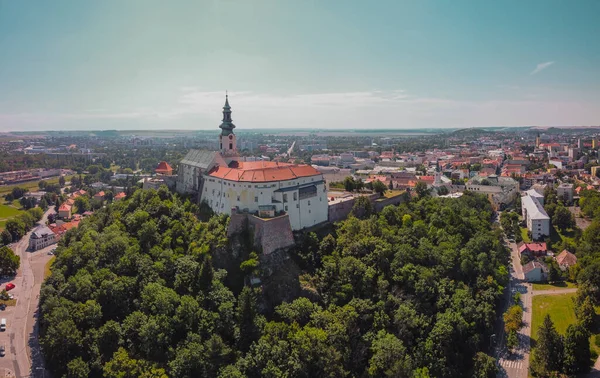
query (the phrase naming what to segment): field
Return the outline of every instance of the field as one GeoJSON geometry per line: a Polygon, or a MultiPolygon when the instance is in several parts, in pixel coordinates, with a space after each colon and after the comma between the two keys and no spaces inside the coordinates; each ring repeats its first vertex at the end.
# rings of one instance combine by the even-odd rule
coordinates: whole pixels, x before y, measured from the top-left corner
{"type": "Polygon", "coordinates": [[[4,204],[0,204],[0,231],[3,230],[7,221],[15,216],[24,212],[21,208],[18,201],[12,203],[4,204]]]}
{"type": "Polygon", "coordinates": [[[573,299],[576,294],[574,293],[566,293],[568,294],[554,295],[538,295],[533,297],[532,306],[532,329],[531,335],[532,339],[537,340],[537,330],[542,323],[545,316],[549,314],[557,330],[560,334],[564,334],[568,325],[576,322],[573,299]]]}
{"type": "MultiPolygon", "coordinates": [[[[39,189],[38,182],[41,180],[35,180],[33,181],[25,182],[17,184],[8,185],[4,185],[0,186],[0,196],[3,196],[11,192],[13,188],[18,187],[25,188],[31,191],[38,191],[39,189]]],[[[57,184],[59,180],[59,177],[53,177],[43,180],[49,183],[57,184]]],[[[65,176],[65,181],[69,182],[72,176],[65,176]]]]}
{"type": "MultiPolygon", "coordinates": [[[[562,335],[564,335],[568,326],[576,322],[573,299],[577,293],[567,293],[559,295],[537,295],[533,297],[532,306],[532,319],[531,330],[532,346],[537,339],[537,331],[542,323],[545,316],[549,313],[557,331],[562,335]]],[[[592,334],[590,338],[590,346],[594,349],[596,353],[600,353],[600,347],[595,346],[593,342],[595,334],[592,334]]],[[[596,314],[600,314],[600,307],[596,307],[596,314]]]]}
{"type": "Polygon", "coordinates": [[[550,290],[557,289],[572,288],[576,288],[577,286],[576,284],[569,282],[564,281],[566,282],[557,282],[550,284],[547,283],[543,284],[538,284],[534,283],[533,286],[533,290],[536,291],[550,290]]]}
{"type": "Polygon", "coordinates": [[[397,196],[402,194],[406,192],[403,190],[388,190],[384,193],[384,197],[387,198],[389,198],[397,196]]]}

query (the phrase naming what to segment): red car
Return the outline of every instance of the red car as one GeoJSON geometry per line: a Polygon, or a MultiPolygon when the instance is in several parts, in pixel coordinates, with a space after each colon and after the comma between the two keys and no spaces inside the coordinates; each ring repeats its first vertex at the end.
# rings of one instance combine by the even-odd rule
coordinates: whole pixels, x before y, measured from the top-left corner
{"type": "Polygon", "coordinates": [[[7,286],[4,288],[8,291],[15,288],[15,285],[13,283],[9,283],[5,285],[7,286]]]}

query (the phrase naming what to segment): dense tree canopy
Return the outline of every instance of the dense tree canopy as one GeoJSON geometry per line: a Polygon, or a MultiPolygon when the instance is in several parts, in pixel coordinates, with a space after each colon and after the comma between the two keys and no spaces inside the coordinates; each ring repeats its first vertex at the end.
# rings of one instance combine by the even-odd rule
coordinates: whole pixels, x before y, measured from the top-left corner
{"type": "Polygon", "coordinates": [[[231,284],[251,274],[261,274],[261,264],[251,250],[226,238],[227,217],[213,217],[207,222],[200,222],[194,214],[196,207],[163,189],[137,192],[129,198],[101,209],[62,237],[51,275],[43,286],[41,300],[41,342],[48,368],[57,376],[160,377],[421,377],[494,376],[495,366],[485,352],[497,315],[497,306],[508,277],[508,252],[500,242],[500,231],[491,229],[492,208],[485,197],[469,193],[458,199],[426,198],[386,208],[379,214],[361,213],[361,219],[353,216],[336,226],[332,233],[322,238],[310,233],[292,254],[303,272],[301,281],[305,295],[285,303],[270,304],[260,290],[231,284]],[[238,256],[237,269],[215,270],[216,261],[224,256],[238,256]]]}

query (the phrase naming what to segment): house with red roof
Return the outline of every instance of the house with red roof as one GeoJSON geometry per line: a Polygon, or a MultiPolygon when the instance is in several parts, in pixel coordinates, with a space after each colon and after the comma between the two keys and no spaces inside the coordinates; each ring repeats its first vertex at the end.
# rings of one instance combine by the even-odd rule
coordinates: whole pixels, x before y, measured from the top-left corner
{"type": "Polygon", "coordinates": [[[120,192],[114,196],[114,200],[117,201],[118,201],[125,198],[126,196],[126,194],[124,192],[120,192]]]}
{"type": "Polygon", "coordinates": [[[58,215],[58,217],[63,219],[67,219],[71,218],[72,205],[71,205],[67,203],[63,203],[59,208],[58,215]]]}
{"type": "Polygon", "coordinates": [[[577,264],[577,258],[574,254],[569,251],[565,249],[558,255],[555,259],[562,271],[569,269],[568,268],[577,264]]]}
{"type": "Polygon", "coordinates": [[[546,256],[548,251],[547,246],[545,242],[534,242],[532,243],[523,243],[518,246],[519,255],[525,254],[531,257],[541,257],[546,256]]]}
{"type": "Polygon", "coordinates": [[[173,172],[173,170],[171,166],[166,162],[165,161],[161,161],[158,165],[156,169],[155,168],[155,173],[160,175],[164,175],[171,176],[173,172]]]}
{"type": "Polygon", "coordinates": [[[103,191],[101,191],[97,193],[92,197],[97,200],[103,201],[105,196],[105,192],[103,191]]]}

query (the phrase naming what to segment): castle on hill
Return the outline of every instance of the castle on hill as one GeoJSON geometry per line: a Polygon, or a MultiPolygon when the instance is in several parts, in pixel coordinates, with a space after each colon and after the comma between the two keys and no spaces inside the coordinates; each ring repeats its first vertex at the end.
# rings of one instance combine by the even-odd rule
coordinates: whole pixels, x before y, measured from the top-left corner
{"type": "Polygon", "coordinates": [[[200,202],[205,202],[215,213],[251,213],[263,218],[270,218],[280,215],[288,214],[291,230],[298,230],[328,221],[328,205],[325,181],[322,174],[311,166],[267,161],[243,161],[238,154],[231,108],[226,95],[219,139],[220,151],[190,150],[179,165],[176,186],[177,192],[196,195],[200,202]]]}

